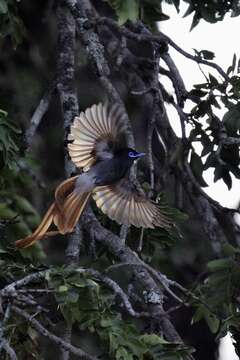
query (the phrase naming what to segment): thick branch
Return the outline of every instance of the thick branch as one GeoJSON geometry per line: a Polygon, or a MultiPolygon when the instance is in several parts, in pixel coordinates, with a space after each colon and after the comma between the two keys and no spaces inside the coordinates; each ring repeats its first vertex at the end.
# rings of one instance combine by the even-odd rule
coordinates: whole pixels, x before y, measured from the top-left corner
{"type": "MultiPolygon", "coordinates": [[[[120,104],[123,108],[126,116],[126,121],[130,128],[130,121],[129,123],[127,112],[125,111],[125,107],[121,98],[119,94],[109,79],[110,71],[109,67],[104,55],[104,48],[100,41],[99,37],[92,27],[88,27],[89,19],[87,14],[89,9],[86,8],[86,4],[89,1],[65,0],[64,2],[70,10],[76,22],[78,32],[84,46],[89,59],[90,64],[94,65],[93,70],[95,67],[95,73],[98,77],[100,82],[105,90],[109,98],[112,102],[116,102],[120,104]]],[[[133,135],[129,131],[127,140],[130,147],[134,147],[134,140],[133,135]]]]}
{"type": "Polygon", "coordinates": [[[146,301],[148,304],[149,311],[158,328],[159,333],[163,332],[167,339],[171,341],[181,342],[180,337],[169,320],[164,311],[162,303],[163,301],[163,295],[161,291],[146,269],[142,266],[141,261],[138,261],[138,256],[128,247],[123,245],[119,237],[115,235],[101,225],[90,209],[83,214],[82,219],[83,228],[87,231],[91,228],[94,234],[95,239],[104,245],[108,247],[109,251],[124,263],[139,263],[141,270],[140,272],[138,268],[134,269],[134,274],[146,292],[146,301]]]}
{"type": "MultiPolygon", "coordinates": [[[[57,85],[60,97],[62,108],[64,123],[64,136],[67,140],[68,130],[75,116],[77,116],[79,112],[76,89],[74,87],[75,63],[75,37],[76,35],[75,22],[72,16],[68,10],[60,5],[59,5],[57,10],[58,28],[58,51],[57,74],[57,85]]],[[[77,265],[79,260],[81,233],[80,225],[78,223],[74,232],[74,233],[68,236],[68,245],[66,251],[66,263],[77,265]]],[[[65,172],[67,177],[71,176],[73,169],[73,164],[69,159],[67,152],[65,152],[65,172]]],[[[67,323],[64,335],[64,339],[70,342],[71,338],[72,325],[67,323]]],[[[62,353],[62,360],[68,360],[69,356],[69,352],[68,349],[63,348],[62,353]]]]}

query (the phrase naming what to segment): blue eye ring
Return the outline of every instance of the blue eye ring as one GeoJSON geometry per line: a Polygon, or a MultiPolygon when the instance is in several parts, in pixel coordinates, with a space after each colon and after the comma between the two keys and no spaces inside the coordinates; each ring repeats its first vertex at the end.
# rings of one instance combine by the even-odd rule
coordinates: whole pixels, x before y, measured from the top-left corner
{"type": "Polygon", "coordinates": [[[136,156],[131,150],[128,154],[129,157],[132,158],[136,158],[136,156]]]}

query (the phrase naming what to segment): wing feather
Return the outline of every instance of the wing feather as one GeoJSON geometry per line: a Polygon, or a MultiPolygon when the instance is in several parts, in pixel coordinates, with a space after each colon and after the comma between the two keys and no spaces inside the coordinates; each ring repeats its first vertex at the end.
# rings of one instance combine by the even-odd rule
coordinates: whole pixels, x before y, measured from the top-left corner
{"type": "Polygon", "coordinates": [[[105,186],[102,188],[95,188],[93,192],[93,197],[98,207],[108,216],[119,223],[128,225],[131,224],[137,227],[152,228],[156,226],[165,227],[167,228],[171,226],[171,221],[162,212],[158,205],[145,197],[139,192],[135,186],[130,183],[127,179],[123,179],[118,183],[114,185],[105,186]]]}
{"type": "Polygon", "coordinates": [[[68,139],[70,142],[68,146],[69,155],[77,167],[82,167],[85,172],[99,159],[108,159],[114,156],[112,147],[116,146],[120,139],[124,138],[128,129],[125,113],[120,105],[116,104],[112,105],[111,107],[105,104],[100,103],[97,105],[95,104],[84,112],[81,112],[79,116],[75,117],[69,133],[68,139]]]}
{"type": "Polygon", "coordinates": [[[143,221],[145,225],[144,227],[149,228],[154,228],[153,223],[153,216],[148,210],[148,203],[144,202],[139,206],[141,206],[142,214],[142,221],[143,221]]]}

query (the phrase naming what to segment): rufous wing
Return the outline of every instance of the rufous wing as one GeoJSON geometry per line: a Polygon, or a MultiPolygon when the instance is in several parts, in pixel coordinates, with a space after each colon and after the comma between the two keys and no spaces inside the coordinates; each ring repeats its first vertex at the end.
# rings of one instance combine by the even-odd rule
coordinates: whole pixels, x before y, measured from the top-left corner
{"type": "Polygon", "coordinates": [[[60,184],[57,188],[55,192],[55,201],[50,207],[43,219],[36,230],[30,235],[26,237],[15,242],[17,248],[24,248],[28,247],[32,245],[36,242],[46,237],[53,236],[59,234],[64,234],[72,232],[78,221],[84,209],[91,194],[91,192],[86,192],[82,193],[75,188],[75,184],[78,177],[79,176],[75,176],[66,180],[60,184]],[[56,231],[48,231],[53,222],[55,224],[58,230],[56,231]]]}
{"type": "Polygon", "coordinates": [[[137,188],[126,179],[124,179],[115,185],[99,187],[96,187],[93,192],[93,197],[98,207],[110,218],[116,221],[120,224],[133,225],[137,227],[150,228],[160,227],[169,228],[171,227],[171,222],[164,213],[163,214],[158,204],[153,202],[138,191],[137,188]]]}
{"type": "Polygon", "coordinates": [[[81,112],[79,116],[75,118],[71,126],[68,138],[70,142],[68,145],[68,150],[71,158],[75,165],[82,168],[85,172],[99,159],[105,159],[113,157],[113,151],[114,145],[118,143],[120,137],[126,133],[128,129],[125,113],[120,105],[116,104],[110,106],[106,104],[99,103],[98,105],[94,105],[86,110],[85,112],[81,112]]]}

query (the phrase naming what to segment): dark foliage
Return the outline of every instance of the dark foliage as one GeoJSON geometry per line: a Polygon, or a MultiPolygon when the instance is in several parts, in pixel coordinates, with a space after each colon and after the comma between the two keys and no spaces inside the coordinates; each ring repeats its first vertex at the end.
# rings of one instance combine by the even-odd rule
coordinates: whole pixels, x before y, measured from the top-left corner
{"type": "MultiPolygon", "coordinates": [[[[187,53],[165,34],[157,30],[156,21],[166,20],[168,16],[162,12],[162,2],[157,0],[55,1],[0,0],[0,203],[0,301],[0,354],[3,359],[67,359],[71,356],[88,359],[150,360],[213,359],[217,351],[218,340],[230,330],[236,342],[236,351],[239,355],[239,229],[234,217],[238,210],[225,208],[208,196],[202,189],[208,185],[203,176],[205,169],[213,168],[215,181],[223,180],[228,188],[232,188],[232,178],[240,178],[239,162],[240,126],[240,91],[239,60],[235,54],[226,71],[214,63],[214,52],[196,47],[193,54],[187,53]],[[70,162],[66,149],[66,138],[72,120],[79,111],[95,103],[105,101],[124,103],[134,135],[128,139],[130,146],[135,142],[136,148],[147,153],[146,159],[138,164],[138,178],[144,190],[153,199],[160,199],[160,204],[177,224],[171,234],[163,229],[145,230],[121,227],[104,216],[93,204],[85,211],[75,232],[68,237],[55,237],[27,250],[15,251],[14,241],[29,234],[39,224],[40,216],[47,208],[53,196],[54,190],[61,180],[77,171],[70,162]],[[177,67],[169,53],[169,47],[175,48],[182,56],[204,65],[206,81],[187,91],[177,67]],[[166,103],[176,109],[182,126],[182,136],[178,139],[170,125],[166,111],[166,103]],[[174,91],[169,95],[161,81],[165,76],[171,81],[174,91]],[[187,114],[184,108],[186,103],[192,104],[192,109],[187,114]],[[224,108],[225,114],[222,118],[215,112],[224,108]],[[196,143],[202,143],[202,152],[197,151],[196,143]]],[[[203,19],[211,23],[223,20],[226,14],[239,15],[239,1],[193,1],[186,1],[189,5],[186,15],[194,13],[192,28],[203,19]]],[[[179,11],[182,1],[168,1],[179,11]]]]}

